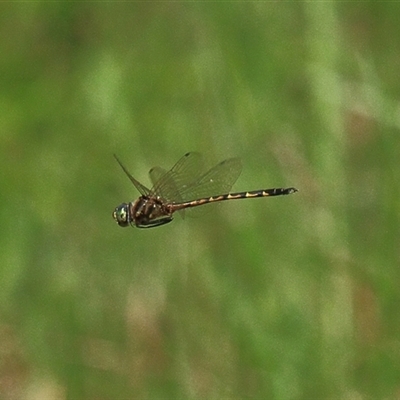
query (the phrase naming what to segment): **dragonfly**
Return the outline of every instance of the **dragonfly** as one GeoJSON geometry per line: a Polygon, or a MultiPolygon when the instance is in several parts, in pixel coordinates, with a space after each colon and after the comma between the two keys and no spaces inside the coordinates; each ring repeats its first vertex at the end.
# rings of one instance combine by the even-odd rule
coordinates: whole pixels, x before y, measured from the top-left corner
{"type": "Polygon", "coordinates": [[[229,200],[244,199],[288,195],[298,191],[295,187],[265,189],[241,192],[230,193],[231,188],[238,178],[242,169],[240,158],[228,158],[205,172],[201,155],[196,152],[187,152],[169,171],[157,166],[149,170],[149,175],[153,187],[149,189],[133,177],[114,153],[114,157],[132,183],[141,194],[135,201],[119,204],[112,213],[113,218],[119,226],[124,227],[131,226],[141,228],[149,228],[159,226],[171,222],[173,218],[173,214],[178,211],[183,215],[185,210],[207,204],[229,200]]]}

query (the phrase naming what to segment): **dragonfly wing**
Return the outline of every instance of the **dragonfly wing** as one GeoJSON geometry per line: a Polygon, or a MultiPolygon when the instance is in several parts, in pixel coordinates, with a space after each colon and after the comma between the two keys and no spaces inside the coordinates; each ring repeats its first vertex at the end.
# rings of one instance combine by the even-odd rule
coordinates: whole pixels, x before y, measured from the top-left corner
{"type": "Polygon", "coordinates": [[[167,172],[165,169],[158,166],[157,166],[150,169],[149,174],[153,187],[157,186],[161,179],[167,172]]]}
{"type": "Polygon", "coordinates": [[[193,182],[199,179],[203,173],[203,161],[201,155],[195,152],[191,152],[186,154],[167,172],[162,168],[156,167],[149,171],[153,184],[152,192],[160,195],[164,198],[170,201],[178,202],[182,201],[181,193],[186,191],[187,187],[193,182]]]}
{"type": "Polygon", "coordinates": [[[140,193],[143,195],[149,195],[151,191],[134,178],[132,176],[118,158],[114,153],[114,156],[117,161],[123,170],[140,193]]]}
{"type": "Polygon", "coordinates": [[[212,196],[229,193],[229,192],[241,173],[242,167],[241,162],[239,158],[231,158],[221,162],[204,174],[181,190],[181,196],[185,202],[186,201],[194,200],[200,198],[212,196]]]}
{"type": "Polygon", "coordinates": [[[164,169],[158,166],[153,168],[149,171],[149,175],[151,180],[153,184],[152,193],[159,196],[168,201],[173,201],[177,202],[181,201],[181,198],[175,182],[172,175],[164,169]]]}

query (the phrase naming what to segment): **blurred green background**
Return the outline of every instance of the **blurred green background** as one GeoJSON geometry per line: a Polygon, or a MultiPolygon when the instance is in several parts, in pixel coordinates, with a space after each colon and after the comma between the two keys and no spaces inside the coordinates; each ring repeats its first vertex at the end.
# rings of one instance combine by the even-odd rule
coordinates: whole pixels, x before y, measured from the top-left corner
{"type": "Polygon", "coordinates": [[[391,2],[143,2],[131,3],[28,2],[0,5],[0,164],[1,168],[0,291],[0,399],[27,399],[400,399],[400,262],[399,258],[400,172],[400,3],[391,2]],[[294,186],[300,191],[288,197],[239,201],[210,206],[200,218],[177,218],[170,224],[151,230],[120,229],[110,217],[114,207],[139,195],[113,158],[115,152],[135,177],[149,186],[148,170],[156,164],[169,168],[187,151],[203,152],[209,166],[231,156],[241,157],[244,167],[234,191],[294,186]]]}

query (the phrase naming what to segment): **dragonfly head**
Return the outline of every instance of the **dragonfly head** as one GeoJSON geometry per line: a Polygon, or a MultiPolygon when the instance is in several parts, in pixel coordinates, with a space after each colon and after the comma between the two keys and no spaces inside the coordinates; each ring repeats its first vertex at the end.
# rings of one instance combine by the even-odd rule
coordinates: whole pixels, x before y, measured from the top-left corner
{"type": "Polygon", "coordinates": [[[114,219],[118,224],[118,225],[122,227],[126,227],[130,225],[131,221],[129,209],[129,204],[127,203],[122,203],[122,204],[115,208],[112,215],[114,219]]]}

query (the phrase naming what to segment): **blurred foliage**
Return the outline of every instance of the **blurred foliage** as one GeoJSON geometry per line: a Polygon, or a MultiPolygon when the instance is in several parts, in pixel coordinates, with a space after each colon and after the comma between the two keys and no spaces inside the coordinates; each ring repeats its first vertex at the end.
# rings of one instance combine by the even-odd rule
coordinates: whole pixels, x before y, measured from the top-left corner
{"type": "Polygon", "coordinates": [[[399,191],[400,59],[399,4],[394,2],[105,2],[27,2],[0,5],[0,142],[1,146],[0,315],[0,397],[6,399],[394,399],[400,396],[400,328],[399,191]],[[227,157],[240,156],[245,166],[234,190],[296,186],[300,192],[284,198],[239,201],[210,206],[201,218],[178,218],[171,224],[150,230],[120,229],[110,218],[114,206],[139,196],[111,155],[117,153],[135,177],[148,186],[147,171],[156,164],[169,169],[186,151],[201,151],[211,165],[227,157]]]}

